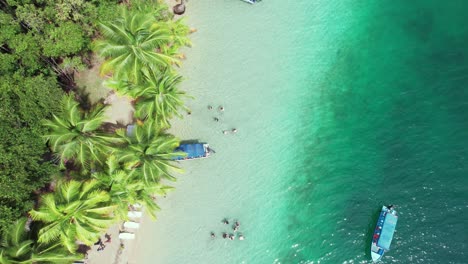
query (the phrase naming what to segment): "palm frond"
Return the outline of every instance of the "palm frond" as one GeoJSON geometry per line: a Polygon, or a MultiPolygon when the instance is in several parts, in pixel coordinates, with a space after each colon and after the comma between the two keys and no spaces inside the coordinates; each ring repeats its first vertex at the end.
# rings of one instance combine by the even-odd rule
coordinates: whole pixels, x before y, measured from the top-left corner
{"type": "MultiPolygon", "coordinates": [[[[40,220],[47,224],[39,231],[39,242],[53,242],[59,240],[70,252],[74,252],[73,245],[76,239],[89,239],[94,236],[99,236],[99,232],[111,225],[113,221],[109,216],[114,207],[109,205],[110,197],[108,193],[99,189],[100,183],[95,180],[85,182],[72,181],[66,182],[58,182],[56,193],[44,195],[38,211],[33,210],[29,213],[33,219],[40,220]],[[87,230],[94,233],[95,234],[82,234],[87,230]],[[108,225],[103,227],[104,220],[108,225]],[[89,219],[94,219],[94,221],[89,221],[89,219]]],[[[82,240],[88,242],[91,240],[82,240]]]]}
{"type": "Polygon", "coordinates": [[[137,81],[141,80],[143,69],[158,70],[156,69],[169,66],[176,61],[174,58],[158,51],[161,47],[169,44],[172,39],[170,35],[172,33],[163,22],[160,26],[154,26],[155,18],[149,13],[128,12],[124,7],[120,18],[112,23],[100,25],[101,32],[104,38],[95,42],[93,49],[106,60],[101,69],[101,73],[104,74],[112,72],[115,77],[125,77],[129,80],[137,81]]]}

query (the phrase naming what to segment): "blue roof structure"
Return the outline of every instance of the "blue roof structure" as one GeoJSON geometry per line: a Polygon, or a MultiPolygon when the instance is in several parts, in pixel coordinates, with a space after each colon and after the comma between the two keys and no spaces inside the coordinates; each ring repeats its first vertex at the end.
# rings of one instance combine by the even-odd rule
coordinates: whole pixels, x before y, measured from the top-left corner
{"type": "Polygon", "coordinates": [[[378,246],[386,250],[390,250],[390,245],[394,234],[398,217],[390,213],[386,213],[385,219],[383,225],[380,236],[377,243],[378,246]]]}

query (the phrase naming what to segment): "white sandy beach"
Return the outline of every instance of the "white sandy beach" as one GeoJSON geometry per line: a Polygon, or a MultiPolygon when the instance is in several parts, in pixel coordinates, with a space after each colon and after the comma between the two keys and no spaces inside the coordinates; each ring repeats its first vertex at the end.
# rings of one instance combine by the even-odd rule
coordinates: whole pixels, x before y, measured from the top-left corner
{"type": "Polygon", "coordinates": [[[183,62],[181,73],[185,80],[181,87],[196,99],[186,101],[193,114],[172,122],[171,132],[183,140],[195,139],[209,144],[217,152],[207,159],[179,162],[186,174],[177,176],[176,190],[158,202],[161,208],[156,223],[146,219],[136,237],[134,250],[130,253],[129,264],[232,263],[273,263],[280,248],[289,247],[275,241],[271,237],[287,237],[287,226],[277,224],[282,219],[274,215],[284,213],[282,198],[289,191],[283,185],[288,153],[288,145],[292,140],[284,132],[294,127],[296,119],[288,115],[288,109],[294,109],[298,106],[288,104],[294,94],[286,93],[287,85],[280,69],[288,50],[277,51],[273,57],[270,48],[274,39],[281,46],[287,46],[288,37],[280,38],[270,27],[288,27],[273,19],[265,21],[264,17],[278,10],[268,10],[274,6],[265,5],[261,8],[238,1],[206,1],[188,2],[186,15],[189,25],[199,30],[192,35],[193,47],[186,50],[187,60],[183,62]],[[242,223],[239,232],[233,232],[231,225],[224,225],[220,222],[225,216],[232,222],[238,220],[242,223]],[[236,234],[234,242],[221,237],[223,232],[236,234]],[[222,130],[231,131],[235,127],[239,132],[223,135],[222,130]],[[238,241],[239,233],[245,234],[245,241],[238,241]],[[250,28],[243,22],[248,21],[256,26],[250,28]],[[209,232],[214,232],[217,237],[212,239],[209,232]],[[219,106],[223,106],[226,110],[218,111],[219,106]],[[212,106],[213,110],[208,110],[208,105],[212,106]],[[252,262],[253,258],[260,262],[252,262]]]}
{"type": "MultiPolygon", "coordinates": [[[[156,223],[145,217],[133,243],[125,248],[120,256],[121,263],[136,264],[225,263],[274,263],[279,251],[293,245],[284,245],[272,237],[288,237],[288,231],[279,215],[288,210],[282,200],[289,191],[283,180],[288,174],[288,157],[294,158],[289,147],[294,141],[287,132],[299,124],[297,117],[289,115],[293,110],[300,114],[295,98],[303,95],[289,92],[288,88],[294,80],[290,80],[283,75],[291,76],[295,73],[283,66],[294,51],[286,49],[277,50],[275,45],[282,47],[295,46],[294,39],[287,35],[278,35],[271,27],[291,35],[287,22],[270,15],[287,9],[289,4],[252,6],[240,1],[215,1],[205,0],[187,3],[186,17],[189,25],[199,30],[191,36],[193,48],[184,50],[187,60],[183,62],[180,72],[185,80],[181,87],[196,99],[186,101],[192,113],[181,120],[173,120],[170,132],[183,140],[197,140],[208,143],[217,152],[208,159],[180,162],[180,166],[186,171],[183,175],[176,175],[178,181],[170,184],[177,189],[157,202],[161,208],[156,223]],[[241,233],[245,235],[245,241],[229,241],[221,238],[222,232],[234,233],[230,225],[222,225],[221,220],[226,217],[232,222],[238,219],[241,223],[240,232],[235,232],[236,238],[241,233]],[[231,131],[235,127],[239,132],[223,135],[222,130],[231,131]],[[212,239],[209,232],[214,232],[217,237],[212,239]],[[226,111],[217,110],[222,105],[226,111]],[[208,105],[212,106],[213,110],[208,110],[208,105]],[[245,21],[255,26],[250,27],[245,21]]],[[[88,264],[112,263],[115,258],[111,258],[106,262],[90,257],[88,264]]],[[[294,18],[291,12],[288,17],[294,18]]]]}

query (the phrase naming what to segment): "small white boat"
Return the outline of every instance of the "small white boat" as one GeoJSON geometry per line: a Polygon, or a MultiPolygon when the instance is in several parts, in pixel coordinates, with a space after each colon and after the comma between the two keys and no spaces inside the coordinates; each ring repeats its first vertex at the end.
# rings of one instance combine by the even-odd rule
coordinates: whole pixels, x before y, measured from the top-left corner
{"type": "Polygon", "coordinates": [[[241,0],[243,1],[250,4],[254,4],[259,2],[262,0],[241,0]]]}
{"type": "Polygon", "coordinates": [[[376,225],[372,239],[371,246],[371,256],[374,263],[380,261],[386,251],[390,250],[390,246],[395,230],[398,218],[397,212],[393,209],[393,205],[387,206],[383,206],[376,225]]]}
{"type": "Polygon", "coordinates": [[[204,158],[210,157],[211,153],[214,152],[212,149],[210,149],[209,145],[205,143],[188,143],[186,144],[181,144],[174,150],[177,152],[181,153],[185,153],[184,155],[180,155],[173,157],[173,160],[188,160],[204,158]]]}

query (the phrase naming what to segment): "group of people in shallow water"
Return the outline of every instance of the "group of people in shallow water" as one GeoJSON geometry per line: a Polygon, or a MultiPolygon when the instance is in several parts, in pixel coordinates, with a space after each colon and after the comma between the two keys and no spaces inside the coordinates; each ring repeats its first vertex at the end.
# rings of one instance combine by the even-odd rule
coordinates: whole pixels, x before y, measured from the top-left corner
{"type": "MultiPolygon", "coordinates": [[[[222,235],[223,238],[226,239],[234,240],[236,236],[235,234],[231,233],[223,232],[222,235]]],[[[234,233],[239,231],[240,226],[240,222],[236,220],[232,226],[232,228],[234,233]]],[[[228,225],[230,224],[229,220],[225,218],[222,221],[223,224],[228,225]]],[[[237,237],[238,237],[239,240],[244,240],[244,238],[243,234],[239,233],[237,237]]],[[[212,239],[216,238],[216,234],[213,232],[212,231],[210,235],[212,239]]]]}
{"type": "MultiPolygon", "coordinates": [[[[235,128],[234,128],[229,131],[230,130],[224,130],[222,131],[225,135],[229,133],[229,132],[236,133],[237,133],[237,129],[235,128]]],[[[224,107],[220,105],[218,108],[219,111],[222,112],[226,109],[224,107]]],[[[219,122],[219,118],[218,117],[214,117],[213,119],[215,122],[219,122]]],[[[210,105],[208,105],[208,110],[212,110],[214,108],[210,105]]]]}

